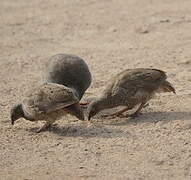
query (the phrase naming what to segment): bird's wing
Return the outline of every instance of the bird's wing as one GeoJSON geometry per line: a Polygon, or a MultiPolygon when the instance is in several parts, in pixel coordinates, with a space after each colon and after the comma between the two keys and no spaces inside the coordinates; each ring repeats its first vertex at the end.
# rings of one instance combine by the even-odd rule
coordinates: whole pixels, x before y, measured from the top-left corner
{"type": "Polygon", "coordinates": [[[75,103],[79,102],[79,101],[73,90],[62,85],[51,83],[46,83],[48,84],[44,84],[37,88],[28,95],[23,102],[24,105],[26,110],[30,111],[36,114],[39,114],[52,112],[56,110],[64,108],[75,103]]]}
{"type": "Polygon", "coordinates": [[[148,69],[141,68],[137,69],[129,69],[119,74],[115,78],[115,85],[126,89],[130,88],[130,89],[134,87],[135,89],[139,89],[152,90],[156,89],[160,84],[162,82],[167,78],[165,72],[162,71],[157,69],[148,69]]]}

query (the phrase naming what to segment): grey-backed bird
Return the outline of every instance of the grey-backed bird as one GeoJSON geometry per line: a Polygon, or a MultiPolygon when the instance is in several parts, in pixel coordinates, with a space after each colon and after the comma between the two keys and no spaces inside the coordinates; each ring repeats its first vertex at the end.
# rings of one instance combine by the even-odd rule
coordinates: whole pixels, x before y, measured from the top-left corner
{"type": "MultiPolygon", "coordinates": [[[[75,55],[71,54],[57,54],[53,56],[48,60],[43,76],[43,78],[44,82],[61,84],[70,88],[75,89],[78,95],[79,99],[80,100],[90,85],[92,80],[92,77],[89,69],[88,66],[85,61],[81,58],[75,55]]],[[[65,108],[70,111],[71,114],[76,115],[78,112],[78,108],[76,111],[76,107],[75,105],[71,105],[65,108]]],[[[86,105],[86,103],[83,104],[86,105]]]]}

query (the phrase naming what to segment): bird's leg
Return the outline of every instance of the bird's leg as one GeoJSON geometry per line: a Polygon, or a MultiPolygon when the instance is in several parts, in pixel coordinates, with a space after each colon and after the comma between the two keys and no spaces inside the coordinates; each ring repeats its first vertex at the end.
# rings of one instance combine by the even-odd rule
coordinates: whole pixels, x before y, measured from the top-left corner
{"type": "Polygon", "coordinates": [[[52,125],[55,121],[56,120],[52,121],[46,121],[46,123],[35,132],[39,133],[43,131],[45,131],[52,126],[52,125]]]}
{"type": "Polygon", "coordinates": [[[143,108],[145,108],[150,105],[149,104],[149,103],[145,104],[144,103],[143,108]]]}
{"type": "Polygon", "coordinates": [[[144,107],[148,105],[146,104],[145,106],[145,103],[141,103],[137,110],[132,114],[126,116],[128,117],[132,117],[133,118],[137,117],[142,108],[144,108],[144,107]]]}
{"type": "Polygon", "coordinates": [[[123,109],[112,114],[106,115],[103,116],[105,117],[109,117],[107,116],[116,117],[124,117],[123,113],[129,110],[129,108],[127,107],[123,109]]]}
{"type": "Polygon", "coordinates": [[[35,132],[39,133],[43,131],[47,130],[47,128],[51,127],[51,124],[50,123],[46,123],[35,132]]]}
{"type": "Polygon", "coordinates": [[[130,117],[134,118],[137,117],[142,108],[144,108],[148,106],[149,106],[149,104],[141,103],[139,107],[136,111],[137,112],[133,112],[135,113],[129,115],[129,114],[126,115],[122,114],[130,109],[127,107],[119,111],[112,114],[105,115],[102,117],[111,117],[109,116],[114,117],[130,117]]]}

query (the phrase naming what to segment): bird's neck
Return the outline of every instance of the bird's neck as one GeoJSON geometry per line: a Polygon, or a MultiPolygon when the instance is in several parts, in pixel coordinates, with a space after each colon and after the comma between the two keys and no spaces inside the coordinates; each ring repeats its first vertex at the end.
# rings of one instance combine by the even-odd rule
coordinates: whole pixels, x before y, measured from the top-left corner
{"type": "Polygon", "coordinates": [[[102,96],[100,97],[96,100],[97,106],[99,107],[99,111],[100,110],[111,108],[113,107],[112,102],[111,103],[110,99],[106,98],[108,97],[102,96]]]}

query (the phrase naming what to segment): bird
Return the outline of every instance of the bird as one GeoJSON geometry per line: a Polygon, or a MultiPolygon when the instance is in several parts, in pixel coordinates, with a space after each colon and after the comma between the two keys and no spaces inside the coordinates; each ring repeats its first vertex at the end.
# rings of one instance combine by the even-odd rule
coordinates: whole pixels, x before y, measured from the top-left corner
{"type": "Polygon", "coordinates": [[[45,123],[42,127],[37,130],[38,133],[45,130],[52,125],[55,121],[59,119],[64,115],[68,113],[74,115],[66,108],[72,104],[75,108],[76,115],[80,120],[84,120],[84,114],[79,104],[79,99],[78,94],[75,89],[69,88],[63,85],[54,83],[44,83],[30,90],[26,93],[26,95],[20,103],[16,103],[11,109],[10,115],[11,117],[11,124],[14,125],[15,121],[18,119],[23,118],[30,121],[45,121],[45,123]]]}
{"type": "Polygon", "coordinates": [[[109,82],[105,89],[100,96],[90,103],[87,109],[88,121],[95,115],[102,110],[116,107],[121,106],[126,106],[121,110],[116,112],[105,116],[105,117],[109,116],[114,117],[118,116],[127,117],[137,117],[141,109],[148,105],[147,103],[156,93],[167,92],[172,92],[176,94],[175,89],[171,84],[171,83],[166,80],[167,76],[165,72],[161,70],[157,69],[143,68],[137,68],[133,69],[127,69],[118,74],[113,78],[109,82]],[[124,115],[123,113],[134,108],[134,107],[139,105],[137,110],[132,114],[128,115],[124,115]]]}
{"type": "Polygon", "coordinates": [[[44,74],[43,81],[46,82],[61,84],[65,86],[70,87],[75,89],[79,95],[80,100],[84,94],[84,93],[90,85],[92,80],[92,77],[89,69],[88,66],[84,60],[76,55],[70,54],[56,54],[50,58],[47,65],[46,66],[44,74]]]}
{"type": "MultiPolygon", "coordinates": [[[[91,84],[92,80],[92,76],[88,66],[84,60],[78,56],[73,54],[69,54],[61,53],[60,54],[52,55],[54,56],[50,57],[45,67],[45,69],[43,73],[43,82],[48,83],[57,83],[76,90],[77,94],[78,94],[79,100],[81,100],[85,92],[89,87],[91,84]]],[[[65,108],[70,112],[70,113],[74,115],[78,114],[78,110],[76,110],[76,106],[75,105],[71,105],[65,108]]],[[[79,104],[85,106],[89,103],[86,102],[85,103],[81,103],[79,104]]]]}

